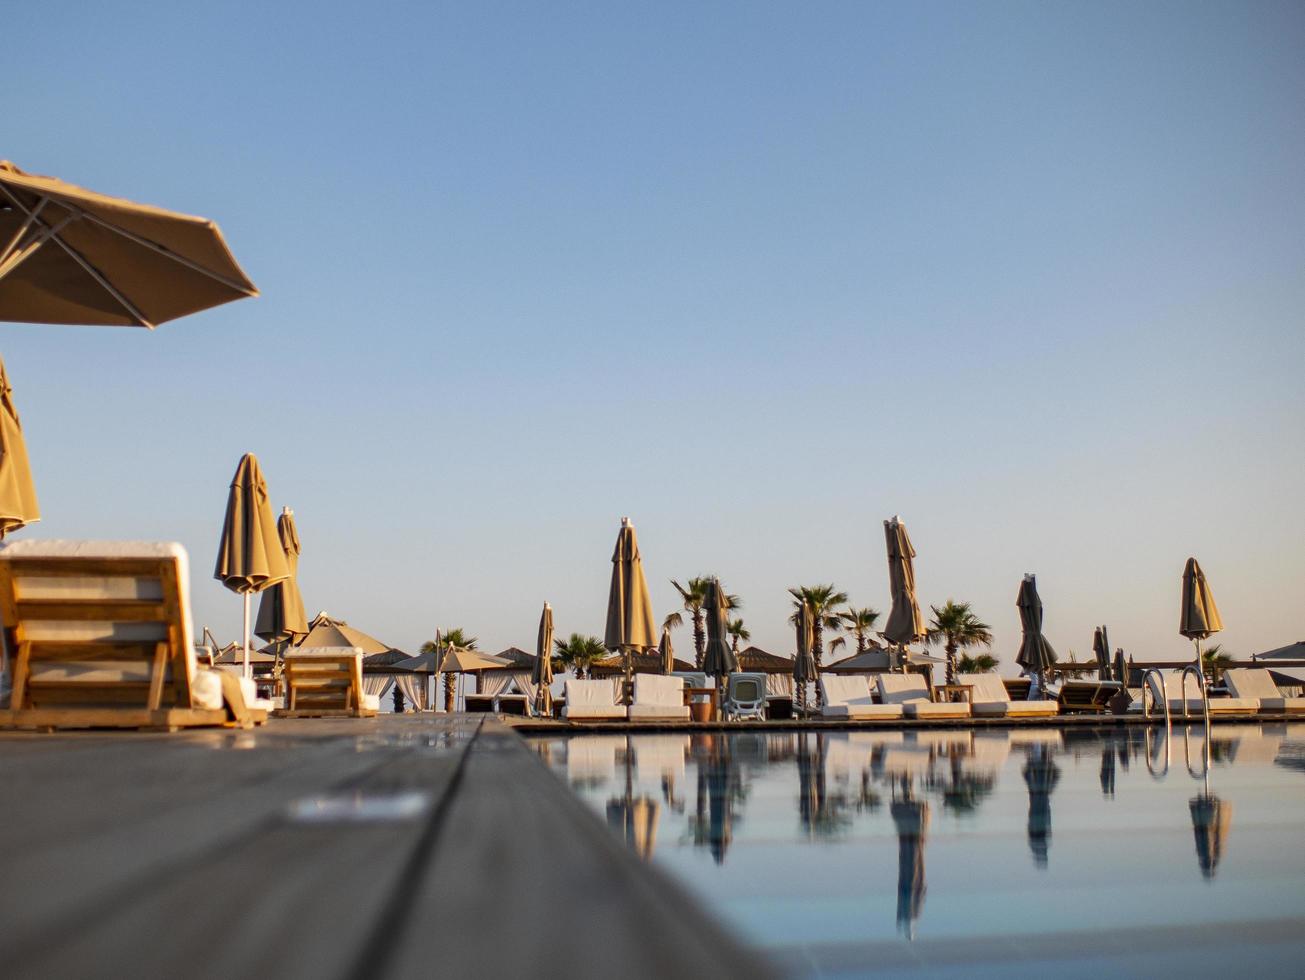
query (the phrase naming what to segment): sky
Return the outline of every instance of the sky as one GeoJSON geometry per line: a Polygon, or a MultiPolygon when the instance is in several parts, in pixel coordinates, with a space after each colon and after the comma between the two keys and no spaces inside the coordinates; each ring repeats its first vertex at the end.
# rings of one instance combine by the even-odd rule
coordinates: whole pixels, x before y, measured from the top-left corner
{"type": "Polygon", "coordinates": [[[259,456],[275,506],[295,508],[305,602],[412,652],[439,627],[462,626],[488,649],[532,647],[542,602],[553,604],[558,633],[603,633],[611,552],[622,515],[635,521],[658,620],[678,606],[670,580],[714,572],[739,597],[755,644],[791,653],[788,586],[833,582],[858,606],[889,607],[882,520],[899,513],[913,536],[921,602],[969,601],[995,632],[994,655],[1013,673],[1020,576],[1036,572],[1051,644],[1085,659],[1096,623],[1138,660],[1187,657],[1177,626],[1180,576],[1189,554],[1202,563],[1225,618],[1224,646],[1241,656],[1305,638],[1305,436],[1305,4],[1289,3],[370,3],[52,2],[9,10],[2,158],[93,189],[214,219],[262,295],[149,330],[0,324],[0,345],[22,420],[44,516],[24,537],[176,539],[192,553],[194,615],[226,641],[240,632],[240,601],[211,577],[229,481],[242,452],[259,456]]]}

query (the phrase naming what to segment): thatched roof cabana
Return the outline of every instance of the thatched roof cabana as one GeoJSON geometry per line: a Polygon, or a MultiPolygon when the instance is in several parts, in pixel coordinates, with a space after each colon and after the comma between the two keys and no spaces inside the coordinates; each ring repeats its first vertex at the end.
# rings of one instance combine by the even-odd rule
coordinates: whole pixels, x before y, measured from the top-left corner
{"type": "MultiPolygon", "coordinates": [[[[625,659],[623,655],[613,655],[593,663],[586,672],[589,677],[601,678],[624,674],[625,666],[625,659]]],[[[648,652],[631,653],[633,672],[637,673],[660,674],[662,669],[662,661],[660,655],[655,648],[648,652]]],[[[674,664],[676,672],[691,672],[696,669],[693,664],[676,658],[674,664]]]]}
{"type": "Polygon", "coordinates": [[[747,646],[738,655],[740,672],[784,674],[792,675],[794,667],[793,659],[772,654],[756,646],[747,646]]]}

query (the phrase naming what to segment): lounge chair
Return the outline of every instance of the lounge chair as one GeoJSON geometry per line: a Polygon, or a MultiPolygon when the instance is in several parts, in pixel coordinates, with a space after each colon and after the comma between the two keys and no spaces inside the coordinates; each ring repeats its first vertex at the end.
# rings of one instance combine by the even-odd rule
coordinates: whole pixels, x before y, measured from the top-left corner
{"type": "Polygon", "coordinates": [[[1111,702],[1124,691],[1122,683],[1115,681],[1067,680],[1062,683],[1057,696],[1057,701],[1063,713],[1103,713],[1111,710],[1111,702]]]}
{"type": "Polygon", "coordinates": [[[178,543],[27,540],[0,547],[0,603],[12,658],[12,693],[9,711],[0,711],[0,727],[75,728],[174,728],[231,724],[244,728],[266,721],[268,702],[258,701],[252,680],[198,666],[191,629],[187,554],[178,543]]]}
{"type": "Polygon", "coordinates": [[[626,716],[626,706],[619,704],[613,683],[609,679],[585,680],[568,679],[565,683],[565,706],[562,710],[562,717],[569,720],[624,720],[626,716]]]}
{"type": "Polygon", "coordinates": [[[766,700],[766,678],[764,673],[736,673],[728,675],[723,712],[725,719],[751,718],[764,721],[766,700]]]}
{"type": "Polygon", "coordinates": [[[493,713],[495,709],[495,697],[491,695],[473,694],[465,694],[464,699],[464,713],[493,713]]]}
{"type": "Polygon", "coordinates": [[[994,673],[967,673],[958,675],[958,684],[971,686],[971,714],[976,717],[1049,717],[1060,713],[1057,701],[1012,701],[1000,676],[994,673]]]}
{"type": "Polygon", "coordinates": [[[1268,669],[1254,668],[1230,668],[1223,672],[1224,682],[1230,693],[1238,699],[1253,699],[1259,701],[1259,710],[1266,713],[1305,712],[1305,698],[1293,698],[1285,697],[1274,682],[1268,669]]]}
{"type": "Polygon", "coordinates": [[[861,675],[840,675],[828,674],[820,677],[818,682],[822,695],[823,704],[821,710],[822,717],[852,719],[873,718],[886,719],[901,718],[904,714],[902,704],[873,703],[868,677],[861,675]]]}
{"type": "MultiPolygon", "coordinates": [[[[1168,699],[1170,715],[1183,713],[1184,706],[1182,669],[1166,669],[1157,672],[1160,676],[1160,684],[1157,683],[1155,674],[1148,673],[1144,690],[1149,691],[1153,710],[1163,714],[1164,708],[1161,699],[1168,699]]],[[[1226,714],[1255,713],[1260,710],[1260,702],[1254,698],[1210,697],[1208,701],[1210,714],[1226,714]]],[[[1186,685],[1186,704],[1188,716],[1198,718],[1202,715],[1202,703],[1198,686],[1194,677],[1189,676],[1186,685]]],[[[1144,711],[1143,698],[1138,698],[1129,711],[1144,711]]]]}
{"type": "Polygon", "coordinates": [[[915,673],[883,673],[878,676],[877,683],[880,703],[887,705],[901,705],[907,718],[931,718],[942,719],[971,717],[970,705],[962,703],[936,703],[931,700],[928,684],[924,677],[915,673]]]}
{"type": "Polygon", "coordinates": [[[279,717],[373,717],[379,712],[379,696],[364,694],[362,676],[363,651],[356,647],[323,647],[288,652],[285,656],[283,676],[286,692],[286,707],[274,713],[279,717]]]}
{"type": "Polygon", "coordinates": [[[634,696],[627,713],[629,720],[689,720],[691,710],[684,702],[684,683],[681,677],[641,673],[634,676],[634,696]]]}

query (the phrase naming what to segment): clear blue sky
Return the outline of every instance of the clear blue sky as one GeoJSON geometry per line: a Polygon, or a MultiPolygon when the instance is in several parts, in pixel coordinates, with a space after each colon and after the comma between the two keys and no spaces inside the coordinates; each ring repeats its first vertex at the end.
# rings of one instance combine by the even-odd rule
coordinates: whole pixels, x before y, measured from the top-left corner
{"type": "Polygon", "coordinates": [[[668,579],[715,571],[741,597],[756,643],[789,652],[786,586],[834,580],[860,605],[888,606],[881,519],[900,512],[915,539],[922,600],[969,599],[992,625],[1007,670],[1019,640],[1015,598],[1022,572],[1037,571],[1052,644],[1086,656],[1096,622],[1138,658],[1182,657],[1191,648],[1176,635],[1179,576],[1189,553],[1206,567],[1237,654],[1305,638],[1305,437],[1305,6],[1299,3],[677,4],[167,3],[31,4],[8,11],[3,158],[77,184],[216,219],[263,296],[147,331],[0,324],[0,341],[25,427],[45,517],[34,536],[176,538],[193,552],[197,617],[233,638],[239,601],[210,578],[228,480],[242,451],[260,455],[275,503],[298,511],[305,601],[409,649],[444,625],[463,625],[491,648],[532,644],[541,602],[554,604],[558,630],[601,633],[611,550],[621,515],[636,520],[658,617],[676,605],[668,579]]]}

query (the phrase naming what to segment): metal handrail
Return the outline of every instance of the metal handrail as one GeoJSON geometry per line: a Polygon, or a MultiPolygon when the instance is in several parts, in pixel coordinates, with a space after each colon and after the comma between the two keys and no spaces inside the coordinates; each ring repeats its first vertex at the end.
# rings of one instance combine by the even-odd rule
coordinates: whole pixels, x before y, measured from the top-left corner
{"type": "Polygon", "coordinates": [[[1181,669],[1180,697],[1183,703],[1183,716],[1185,721],[1189,719],[1188,704],[1186,697],[1186,685],[1189,674],[1195,674],[1197,687],[1201,697],[1204,724],[1208,735],[1210,722],[1209,707],[1209,700],[1203,671],[1195,665],[1189,665],[1181,669]]]}
{"type": "Polygon", "coordinates": [[[1163,703],[1166,731],[1171,729],[1172,721],[1163,672],[1157,668],[1149,668],[1144,672],[1142,680],[1142,698],[1143,714],[1146,719],[1150,720],[1155,698],[1155,690],[1150,683],[1152,675],[1156,676],[1160,695],[1160,699],[1163,703]]]}

